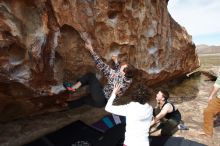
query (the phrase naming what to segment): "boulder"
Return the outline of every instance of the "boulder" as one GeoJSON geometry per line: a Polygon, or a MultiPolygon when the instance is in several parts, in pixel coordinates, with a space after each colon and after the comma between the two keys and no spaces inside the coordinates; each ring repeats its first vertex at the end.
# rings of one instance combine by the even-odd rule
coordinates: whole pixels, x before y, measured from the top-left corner
{"type": "Polygon", "coordinates": [[[61,86],[63,81],[74,81],[80,76],[88,72],[94,72],[102,78],[102,74],[96,70],[95,65],[90,54],[84,47],[84,35],[87,34],[90,38],[97,54],[108,63],[111,63],[111,55],[116,55],[126,57],[127,61],[135,67],[137,71],[134,84],[143,83],[148,86],[154,86],[185,75],[190,72],[199,67],[198,59],[192,38],[183,27],[178,24],[170,15],[167,9],[168,0],[100,0],[96,1],[92,0],[37,0],[33,1],[25,0],[1,0],[0,3],[0,106],[0,121],[5,121],[36,114],[62,110],[62,108],[56,106],[56,100],[62,98],[65,100],[76,98],[62,92],[61,86]]]}

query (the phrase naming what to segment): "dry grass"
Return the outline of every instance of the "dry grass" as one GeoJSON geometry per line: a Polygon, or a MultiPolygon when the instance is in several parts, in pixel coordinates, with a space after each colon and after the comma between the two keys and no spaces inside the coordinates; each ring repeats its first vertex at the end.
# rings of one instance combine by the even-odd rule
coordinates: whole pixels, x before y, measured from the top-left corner
{"type": "Polygon", "coordinates": [[[214,66],[220,66],[220,54],[202,54],[204,55],[199,55],[199,60],[200,58],[201,67],[199,68],[202,68],[207,69],[214,66]]]}

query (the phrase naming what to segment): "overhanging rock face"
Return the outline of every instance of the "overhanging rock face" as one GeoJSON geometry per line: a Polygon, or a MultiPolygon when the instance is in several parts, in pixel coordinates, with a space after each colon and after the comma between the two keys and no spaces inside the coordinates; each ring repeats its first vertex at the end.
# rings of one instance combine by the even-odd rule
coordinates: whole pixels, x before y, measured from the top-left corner
{"type": "Polygon", "coordinates": [[[58,91],[51,93],[52,87],[62,83],[65,80],[73,80],[89,71],[96,72],[93,61],[89,53],[84,47],[84,41],[81,36],[84,32],[88,33],[91,38],[95,50],[106,62],[110,62],[111,55],[116,53],[127,58],[128,61],[138,70],[136,83],[141,81],[149,85],[153,85],[165,82],[190,72],[199,66],[194,44],[184,28],[179,25],[172,19],[167,10],[167,0],[61,0],[37,0],[33,1],[25,0],[0,0],[0,88],[0,121],[4,121],[37,113],[42,113],[55,110],[53,107],[56,99],[63,95],[58,91]]]}

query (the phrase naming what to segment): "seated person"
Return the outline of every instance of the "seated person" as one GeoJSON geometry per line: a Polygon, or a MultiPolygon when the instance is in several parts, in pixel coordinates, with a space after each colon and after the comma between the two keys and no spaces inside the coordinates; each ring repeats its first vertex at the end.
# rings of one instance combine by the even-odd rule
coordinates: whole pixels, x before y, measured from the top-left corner
{"type": "Polygon", "coordinates": [[[156,129],[156,130],[160,130],[161,128],[161,136],[170,136],[174,134],[178,129],[178,127],[177,127],[181,120],[181,115],[179,111],[172,103],[168,102],[169,94],[167,91],[161,91],[163,90],[159,91],[157,95],[156,96],[157,105],[154,109],[154,117],[151,123],[151,127],[152,126],[158,123],[159,123],[159,125],[156,129]]]}
{"type": "MultiPolygon", "coordinates": [[[[101,84],[94,74],[92,73],[88,73],[83,76],[80,78],[78,80],[75,84],[69,83],[65,83],[63,84],[66,89],[70,92],[74,93],[80,87],[85,85],[89,85],[90,93],[90,95],[82,98],[81,99],[84,103],[98,107],[104,107],[107,101],[107,99],[109,99],[113,89],[116,82],[119,82],[121,85],[118,95],[119,96],[123,95],[123,94],[128,88],[132,81],[133,73],[133,66],[132,66],[125,62],[117,62],[117,58],[112,58],[116,64],[114,69],[110,68],[110,66],[103,62],[101,58],[94,52],[91,42],[88,38],[85,44],[85,48],[88,49],[92,56],[98,69],[102,72],[107,79],[108,80],[107,84],[103,88],[101,84]]],[[[72,102],[70,103],[69,104],[69,108],[70,107],[76,103],[72,102]]]]}

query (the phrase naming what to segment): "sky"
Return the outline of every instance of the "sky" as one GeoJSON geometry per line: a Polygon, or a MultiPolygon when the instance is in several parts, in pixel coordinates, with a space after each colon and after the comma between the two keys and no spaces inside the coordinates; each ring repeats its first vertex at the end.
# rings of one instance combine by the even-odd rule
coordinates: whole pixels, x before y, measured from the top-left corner
{"type": "Polygon", "coordinates": [[[193,41],[196,45],[204,44],[209,45],[219,45],[220,47],[220,0],[169,0],[168,6],[168,10],[172,17],[182,26],[186,28],[187,32],[191,35],[192,35],[193,41]]]}

